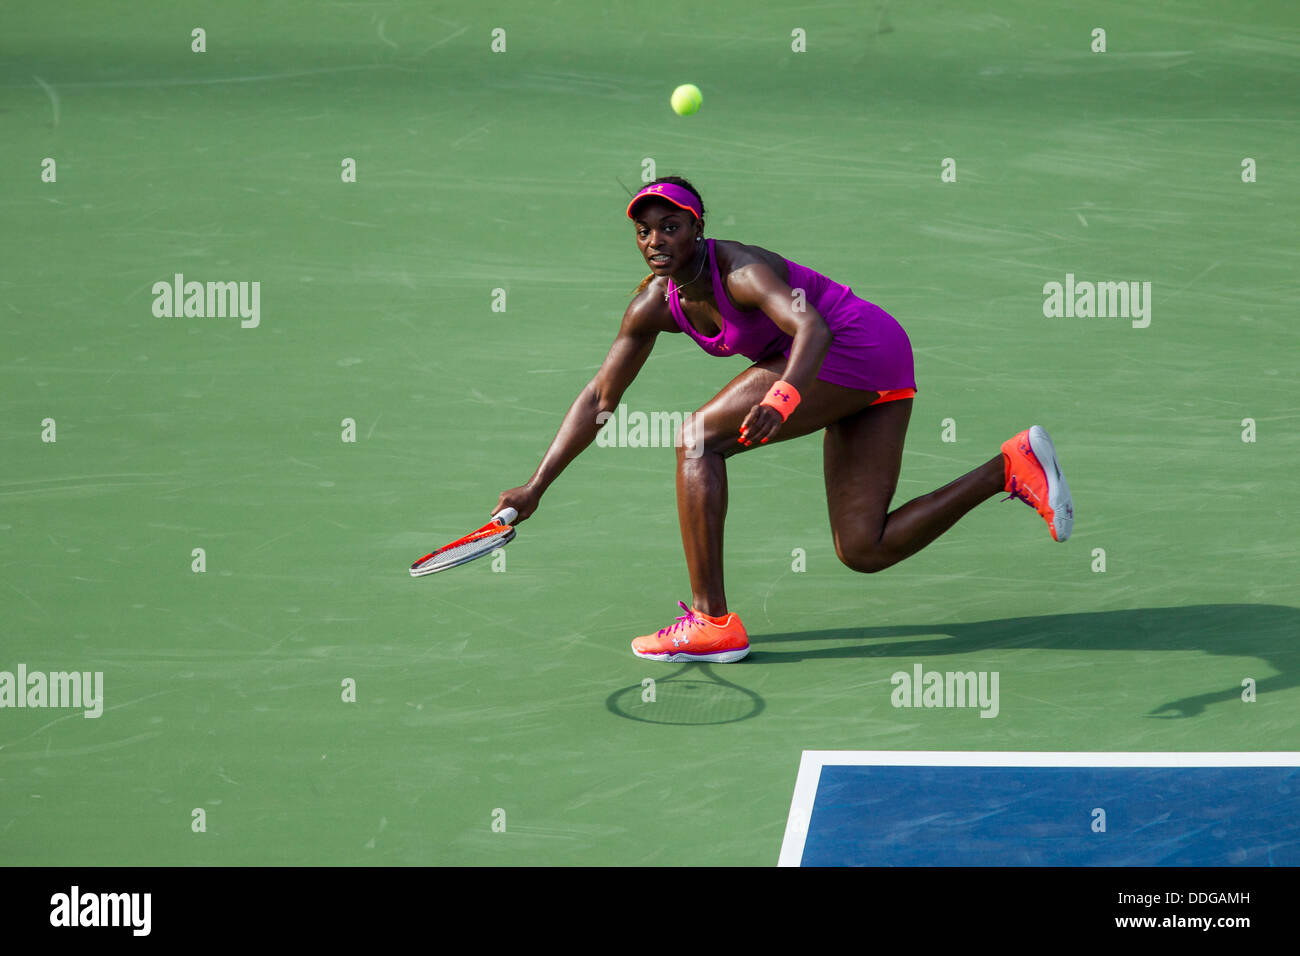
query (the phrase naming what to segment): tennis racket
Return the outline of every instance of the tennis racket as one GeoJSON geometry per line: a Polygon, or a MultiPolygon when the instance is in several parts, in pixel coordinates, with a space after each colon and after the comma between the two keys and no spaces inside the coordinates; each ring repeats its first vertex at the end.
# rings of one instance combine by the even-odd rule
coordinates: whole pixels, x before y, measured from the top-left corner
{"type": "Polygon", "coordinates": [[[516,536],[516,529],[509,525],[519,516],[514,508],[507,507],[496,514],[488,524],[422,557],[410,567],[410,576],[417,577],[434,573],[464,564],[489,553],[511,541],[516,536]]]}

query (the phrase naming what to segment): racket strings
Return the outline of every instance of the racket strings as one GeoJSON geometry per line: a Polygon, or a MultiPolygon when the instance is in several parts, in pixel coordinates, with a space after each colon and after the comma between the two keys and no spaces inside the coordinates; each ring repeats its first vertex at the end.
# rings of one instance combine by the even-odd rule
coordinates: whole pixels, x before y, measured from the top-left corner
{"type": "Polygon", "coordinates": [[[492,550],[509,540],[513,535],[514,528],[503,527],[501,531],[476,536],[473,540],[447,547],[431,555],[417,566],[423,568],[453,564],[492,550]]]}

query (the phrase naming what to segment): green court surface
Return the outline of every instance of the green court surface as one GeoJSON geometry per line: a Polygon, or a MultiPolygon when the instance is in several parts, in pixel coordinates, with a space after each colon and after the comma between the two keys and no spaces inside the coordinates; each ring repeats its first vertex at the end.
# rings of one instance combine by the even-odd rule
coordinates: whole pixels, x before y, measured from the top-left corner
{"type": "MultiPolygon", "coordinates": [[[[0,862],[13,865],[422,864],[776,865],[802,750],[1244,751],[1300,749],[1300,636],[1295,481],[1300,340],[1296,330],[1300,13],[1292,2],[1029,3],[695,4],[146,3],[15,6],[0,27],[0,398],[0,670],[103,672],[103,710],[0,708],[0,862]],[[690,595],[675,513],[672,448],[590,447],[555,484],[503,556],[413,581],[412,560],[485,521],[501,491],[528,479],[572,401],[603,359],[644,267],[622,209],[647,160],[701,188],[710,236],[762,245],[837,279],[898,317],[913,340],[919,384],[896,503],[930,491],[993,456],[1004,439],[1036,422],[1052,432],[1076,500],[1075,536],[1059,545],[1024,504],[986,502],[924,552],[876,576],[841,566],[830,539],[818,436],[732,460],[726,562],[729,603],[748,626],[755,651],[738,665],[661,665],[633,658],[628,641],[670,622],[690,595]],[[891,675],[922,669],[1000,674],[999,710],[893,707],[891,675]],[[260,319],[154,316],[154,282],[260,282],[260,319]],[[1149,325],[1124,317],[1046,317],[1044,285],[1076,281],[1151,283],[1149,325]],[[689,81],[704,90],[703,110],[685,119],[668,110],[671,89],[689,81]]],[[[690,412],[746,366],[665,334],[625,400],[630,411],[690,412]]]]}

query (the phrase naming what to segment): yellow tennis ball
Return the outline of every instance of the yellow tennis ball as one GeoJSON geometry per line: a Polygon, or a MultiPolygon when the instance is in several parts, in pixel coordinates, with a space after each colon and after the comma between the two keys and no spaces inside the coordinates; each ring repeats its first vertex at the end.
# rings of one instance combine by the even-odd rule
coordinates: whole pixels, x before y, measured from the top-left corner
{"type": "Polygon", "coordinates": [[[690,115],[698,111],[702,103],[702,94],[698,87],[693,84],[685,84],[679,86],[673,91],[670,102],[673,110],[679,115],[685,116],[690,115]]]}

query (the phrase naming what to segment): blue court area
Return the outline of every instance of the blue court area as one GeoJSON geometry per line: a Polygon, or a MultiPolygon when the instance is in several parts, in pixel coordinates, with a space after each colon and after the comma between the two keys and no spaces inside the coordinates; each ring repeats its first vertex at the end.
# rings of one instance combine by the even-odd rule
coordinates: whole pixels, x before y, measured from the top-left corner
{"type": "Polygon", "coordinates": [[[805,754],[781,860],[782,865],[825,866],[1040,866],[1207,867],[1300,865],[1300,767],[1295,754],[1217,754],[1204,766],[1176,765],[1201,755],[1149,754],[1151,766],[1131,765],[1143,755],[1024,754],[1012,758],[1025,765],[1001,765],[994,754],[981,764],[947,765],[950,760],[979,760],[980,754],[933,755],[934,763],[889,764],[886,756],[874,755],[855,765],[847,755],[824,762],[817,755],[805,754]]]}

